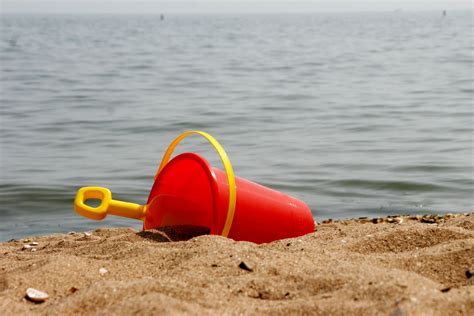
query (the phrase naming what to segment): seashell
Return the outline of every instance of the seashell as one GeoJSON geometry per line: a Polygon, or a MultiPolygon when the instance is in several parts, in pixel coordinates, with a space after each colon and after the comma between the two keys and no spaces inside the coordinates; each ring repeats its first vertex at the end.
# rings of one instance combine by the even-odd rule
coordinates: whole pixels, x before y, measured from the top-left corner
{"type": "Polygon", "coordinates": [[[33,288],[29,288],[26,290],[26,294],[25,297],[29,300],[35,303],[41,303],[48,299],[49,297],[47,293],[33,288]]]}
{"type": "Polygon", "coordinates": [[[100,268],[99,271],[100,274],[103,275],[104,275],[109,272],[108,270],[104,268],[100,268]]]}

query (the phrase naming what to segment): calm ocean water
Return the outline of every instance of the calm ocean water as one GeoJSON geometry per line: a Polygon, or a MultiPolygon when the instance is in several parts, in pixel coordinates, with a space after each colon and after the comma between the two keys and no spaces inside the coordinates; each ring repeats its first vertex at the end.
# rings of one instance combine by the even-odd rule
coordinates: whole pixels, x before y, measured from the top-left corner
{"type": "MultiPolygon", "coordinates": [[[[140,223],[111,217],[102,222],[94,222],[74,214],[72,203],[76,191],[80,186],[97,185],[109,187],[117,198],[144,204],[153,181],[153,175],[168,143],[183,131],[197,129],[212,133],[225,147],[238,175],[293,195],[307,202],[316,219],[387,215],[470,211],[474,210],[473,149],[473,12],[450,12],[444,17],[438,12],[393,12],[383,13],[283,15],[169,15],[161,22],[159,16],[65,15],[2,15],[1,20],[1,112],[0,241],[35,234],[86,230],[101,226],[125,226],[140,227],[140,223]]],[[[197,137],[186,140],[179,149],[198,151],[216,165],[219,161],[211,147],[197,137]]]]}

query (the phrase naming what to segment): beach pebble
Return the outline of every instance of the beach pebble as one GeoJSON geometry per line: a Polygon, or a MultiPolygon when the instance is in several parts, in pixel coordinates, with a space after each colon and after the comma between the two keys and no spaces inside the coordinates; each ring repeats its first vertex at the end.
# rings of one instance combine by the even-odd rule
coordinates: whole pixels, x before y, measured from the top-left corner
{"type": "Polygon", "coordinates": [[[248,265],[248,264],[243,261],[241,261],[241,263],[237,266],[240,268],[247,271],[252,272],[253,270],[253,268],[248,265]]]}
{"type": "Polygon", "coordinates": [[[84,232],[84,234],[87,238],[88,237],[92,236],[92,233],[90,232],[84,232]]]}
{"type": "Polygon", "coordinates": [[[34,247],[29,244],[25,244],[24,246],[23,244],[22,250],[27,250],[32,248],[34,247]]]}
{"type": "Polygon", "coordinates": [[[70,287],[68,291],[68,292],[72,294],[78,291],[79,289],[73,286],[74,287],[70,287]]]}
{"type": "Polygon", "coordinates": [[[47,293],[33,288],[29,288],[26,290],[26,294],[25,297],[29,300],[35,303],[41,303],[45,301],[49,297],[47,293]]]}
{"type": "Polygon", "coordinates": [[[40,244],[37,242],[30,242],[29,245],[32,246],[37,246],[40,244]]]}
{"type": "Polygon", "coordinates": [[[100,268],[99,271],[100,274],[103,275],[104,275],[109,272],[108,270],[104,268],[100,268]]]}

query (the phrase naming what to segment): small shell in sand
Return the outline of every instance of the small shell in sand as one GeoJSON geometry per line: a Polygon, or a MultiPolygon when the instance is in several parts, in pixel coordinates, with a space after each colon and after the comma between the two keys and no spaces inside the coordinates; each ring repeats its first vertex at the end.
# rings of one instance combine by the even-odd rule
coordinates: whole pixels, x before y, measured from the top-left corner
{"type": "Polygon", "coordinates": [[[26,298],[33,302],[37,303],[41,303],[45,301],[45,300],[49,298],[48,294],[45,292],[43,292],[33,288],[28,288],[26,291],[26,298]]]}
{"type": "Polygon", "coordinates": [[[108,270],[104,268],[100,268],[99,271],[99,273],[102,275],[106,275],[104,274],[108,273],[108,270]]]}

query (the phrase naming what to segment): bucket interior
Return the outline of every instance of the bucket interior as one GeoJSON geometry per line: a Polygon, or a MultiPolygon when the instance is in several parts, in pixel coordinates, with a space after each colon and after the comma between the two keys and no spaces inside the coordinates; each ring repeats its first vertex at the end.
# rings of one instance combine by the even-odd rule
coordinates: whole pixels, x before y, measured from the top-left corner
{"type": "Polygon", "coordinates": [[[184,153],[171,160],[160,173],[153,186],[148,201],[148,207],[144,224],[144,229],[162,228],[164,227],[182,229],[186,227],[191,230],[207,231],[210,233],[214,233],[217,220],[216,204],[217,186],[215,176],[209,164],[205,159],[194,153],[184,153]]]}

